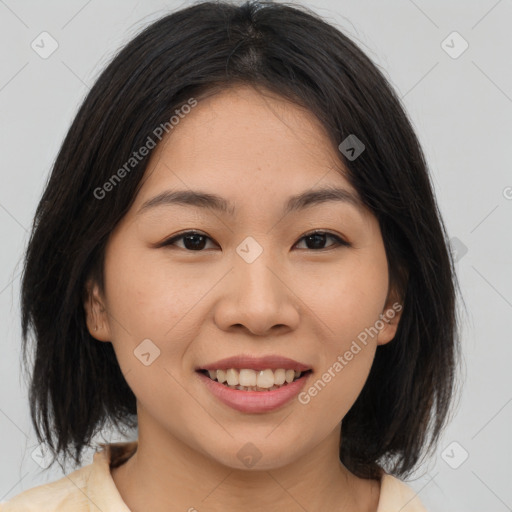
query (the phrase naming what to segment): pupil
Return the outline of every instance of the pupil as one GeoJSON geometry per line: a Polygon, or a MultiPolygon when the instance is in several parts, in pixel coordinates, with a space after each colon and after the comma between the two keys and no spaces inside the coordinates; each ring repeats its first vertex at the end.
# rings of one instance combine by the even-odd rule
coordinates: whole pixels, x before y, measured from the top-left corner
{"type": "Polygon", "coordinates": [[[325,242],[325,239],[326,235],[324,234],[314,234],[307,237],[306,237],[309,241],[313,240],[315,242],[319,242],[320,246],[316,246],[316,244],[314,244],[315,246],[315,248],[324,248],[322,247],[325,242]]]}
{"type": "Polygon", "coordinates": [[[191,235],[186,235],[183,240],[184,240],[184,244],[187,249],[190,249],[195,250],[204,248],[205,244],[205,238],[203,235],[197,234],[193,234],[191,235]],[[196,239],[196,243],[192,243],[192,244],[186,242],[190,242],[190,240],[195,238],[196,239]],[[201,239],[198,244],[197,242],[197,238],[201,239]]]}

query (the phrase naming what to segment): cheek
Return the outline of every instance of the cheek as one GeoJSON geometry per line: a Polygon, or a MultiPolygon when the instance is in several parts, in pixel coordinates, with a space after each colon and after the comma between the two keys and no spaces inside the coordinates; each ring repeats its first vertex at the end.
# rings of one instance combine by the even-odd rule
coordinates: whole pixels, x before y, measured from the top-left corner
{"type": "Polygon", "coordinates": [[[376,331],[373,331],[377,315],[372,315],[362,307],[346,306],[341,314],[336,309],[331,318],[331,328],[333,332],[329,331],[329,335],[324,338],[322,346],[319,351],[319,364],[315,373],[301,399],[302,404],[308,403],[312,407],[311,412],[322,416],[328,415],[331,419],[328,423],[334,424],[342,420],[356,400],[364,386],[372,366],[376,350],[376,331]]]}
{"type": "Polygon", "coordinates": [[[327,336],[328,344],[341,348],[349,341],[355,337],[366,328],[375,324],[383,310],[388,290],[388,269],[384,250],[378,247],[369,251],[349,254],[336,265],[332,265],[302,282],[301,287],[301,295],[308,306],[323,323],[327,336]],[[307,283],[315,282],[314,287],[307,283]]]}
{"type": "Polygon", "coordinates": [[[123,246],[113,244],[105,259],[105,286],[112,343],[118,362],[128,384],[137,398],[139,405],[156,415],[165,413],[158,412],[160,408],[167,412],[172,405],[174,412],[180,408],[185,400],[179,383],[183,378],[180,365],[189,343],[181,340],[194,339],[197,322],[193,325],[186,321],[186,315],[190,308],[187,297],[193,295],[183,284],[175,274],[166,277],[161,267],[153,265],[136,250],[123,242],[123,246]]]}
{"type": "Polygon", "coordinates": [[[186,313],[201,295],[194,284],[189,282],[178,272],[174,271],[169,267],[168,272],[160,260],[156,262],[150,258],[151,253],[139,247],[131,247],[126,239],[123,245],[113,244],[106,256],[105,267],[105,283],[108,306],[113,318],[113,326],[117,333],[121,327],[135,337],[152,337],[161,340],[170,335],[175,327],[182,328],[182,320],[186,313]]]}
{"type": "Polygon", "coordinates": [[[341,420],[356,400],[365,384],[373,362],[377,346],[378,322],[384,306],[388,288],[387,263],[383,246],[381,249],[358,255],[339,268],[339,272],[333,273],[323,281],[325,285],[312,296],[311,308],[322,321],[324,328],[322,335],[322,346],[319,352],[320,364],[314,380],[305,391],[304,402],[310,400],[310,406],[320,414],[328,409],[334,420],[341,420]]]}
{"type": "Polygon", "coordinates": [[[189,360],[188,352],[193,341],[199,337],[202,323],[197,316],[201,314],[200,301],[207,289],[212,287],[219,278],[215,276],[205,279],[199,275],[173,270],[160,260],[156,262],[152,252],[127,245],[125,237],[122,246],[113,244],[105,260],[105,285],[110,315],[111,338],[117,359],[129,385],[142,404],[152,403],[154,394],[162,403],[181,403],[182,397],[181,387],[176,383],[183,380],[189,360]],[[137,356],[148,352],[151,362],[147,367],[137,356]]]}

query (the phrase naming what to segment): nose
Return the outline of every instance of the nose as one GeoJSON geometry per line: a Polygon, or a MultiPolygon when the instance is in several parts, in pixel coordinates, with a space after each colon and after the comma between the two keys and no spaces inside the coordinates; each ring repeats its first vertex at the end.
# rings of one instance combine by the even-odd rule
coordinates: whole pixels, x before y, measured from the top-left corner
{"type": "Polygon", "coordinates": [[[237,255],[234,257],[232,270],[226,277],[227,283],[217,304],[215,312],[215,323],[219,328],[227,331],[237,329],[245,329],[254,335],[266,336],[297,329],[300,317],[300,300],[293,292],[293,276],[269,252],[264,250],[258,258],[250,263],[237,255]]]}

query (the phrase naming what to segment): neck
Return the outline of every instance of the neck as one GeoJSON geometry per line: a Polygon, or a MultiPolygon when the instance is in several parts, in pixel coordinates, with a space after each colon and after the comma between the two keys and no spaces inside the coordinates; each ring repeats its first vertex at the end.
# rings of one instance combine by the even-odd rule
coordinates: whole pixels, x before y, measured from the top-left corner
{"type": "Polygon", "coordinates": [[[379,497],[380,481],[356,478],[340,461],[338,456],[341,428],[337,428],[319,445],[309,452],[302,454],[291,463],[262,470],[252,469],[238,469],[229,467],[198,451],[174,437],[169,432],[150,427],[143,414],[139,414],[139,431],[137,451],[126,463],[112,470],[112,477],[123,499],[132,512],[150,510],[154,512],[178,510],[188,511],[233,512],[244,508],[256,512],[289,510],[296,511],[328,509],[347,512],[376,512],[379,497]]]}

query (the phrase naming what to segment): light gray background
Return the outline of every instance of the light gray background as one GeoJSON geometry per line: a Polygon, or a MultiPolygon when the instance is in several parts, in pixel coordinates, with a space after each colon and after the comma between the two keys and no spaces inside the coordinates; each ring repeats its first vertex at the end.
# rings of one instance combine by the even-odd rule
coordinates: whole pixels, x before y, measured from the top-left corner
{"type": "MultiPolygon", "coordinates": [[[[511,2],[506,0],[461,1],[427,0],[362,1],[311,0],[306,4],[343,29],[371,57],[396,87],[412,120],[429,161],[440,206],[451,238],[456,236],[468,250],[457,263],[462,289],[469,313],[464,318],[463,338],[465,385],[460,404],[435,456],[409,482],[430,512],[504,512],[512,509],[511,462],[512,391],[510,334],[512,326],[511,216],[512,212],[511,137],[512,133],[511,2]],[[450,57],[440,44],[455,30],[469,43],[468,49],[457,58],[450,57]],[[462,462],[465,450],[470,455],[457,469],[451,468],[462,462]]],[[[92,83],[119,46],[134,36],[143,26],[170,11],[189,4],[170,1],[30,1],[0,0],[0,110],[1,114],[0,217],[1,240],[0,267],[0,323],[1,341],[0,376],[0,501],[8,499],[26,489],[63,476],[57,469],[45,473],[30,456],[36,445],[29,419],[25,382],[20,369],[19,287],[20,261],[33,215],[54,158],[81,101],[92,83]],[[60,46],[48,59],[42,59],[30,46],[43,30],[49,32],[60,46]]],[[[451,36],[447,42],[456,53],[462,43],[451,36]]]]}

